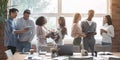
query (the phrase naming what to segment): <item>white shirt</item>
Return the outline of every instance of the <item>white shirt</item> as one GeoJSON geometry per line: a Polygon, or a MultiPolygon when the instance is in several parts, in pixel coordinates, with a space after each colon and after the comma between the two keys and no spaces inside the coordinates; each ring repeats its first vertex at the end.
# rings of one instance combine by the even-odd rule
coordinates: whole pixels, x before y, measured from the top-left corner
{"type": "Polygon", "coordinates": [[[107,33],[102,33],[102,42],[111,43],[112,43],[112,37],[114,37],[114,29],[113,25],[108,25],[107,23],[101,28],[107,31],[107,33]]]}
{"type": "Polygon", "coordinates": [[[88,21],[87,19],[88,24],[91,25],[92,23],[92,21],[88,21]]]}

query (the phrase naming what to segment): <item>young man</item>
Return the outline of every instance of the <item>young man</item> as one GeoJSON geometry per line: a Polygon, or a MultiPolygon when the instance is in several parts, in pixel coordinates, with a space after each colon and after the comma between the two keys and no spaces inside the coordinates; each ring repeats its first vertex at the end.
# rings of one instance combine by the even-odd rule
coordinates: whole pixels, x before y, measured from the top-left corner
{"type": "Polygon", "coordinates": [[[5,36],[4,40],[5,38],[4,42],[5,48],[6,46],[8,50],[9,49],[12,51],[13,55],[16,51],[17,37],[18,37],[17,34],[20,34],[25,32],[29,30],[28,28],[24,28],[20,30],[16,30],[14,19],[15,18],[16,18],[18,10],[19,9],[13,8],[12,7],[9,11],[9,17],[5,24],[5,29],[4,34],[5,32],[5,36]]]}
{"type": "Polygon", "coordinates": [[[81,22],[82,31],[85,35],[86,33],[86,37],[83,38],[83,43],[84,49],[88,51],[90,47],[90,49],[93,57],[94,55],[94,50],[95,40],[94,35],[96,35],[96,23],[92,21],[92,19],[94,15],[94,10],[89,10],[88,14],[88,18],[86,20],[81,22]]]}
{"type": "Polygon", "coordinates": [[[19,34],[18,48],[19,53],[20,52],[23,52],[23,49],[26,53],[27,51],[28,53],[31,48],[31,41],[32,41],[35,34],[35,25],[32,19],[29,18],[31,17],[29,17],[31,13],[30,14],[30,10],[26,9],[23,13],[23,17],[22,17],[18,19],[17,18],[16,25],[17,29],[20,30],[27,27],[29,28],[29,31],[25,33],[21,34],[19,34]]]}

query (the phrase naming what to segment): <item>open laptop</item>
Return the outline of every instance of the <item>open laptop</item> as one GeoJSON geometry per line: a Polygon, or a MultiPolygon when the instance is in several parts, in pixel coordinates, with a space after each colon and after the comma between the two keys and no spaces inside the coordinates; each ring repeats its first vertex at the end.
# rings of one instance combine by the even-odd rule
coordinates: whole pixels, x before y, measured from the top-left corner
{"type": "Polygon", "coordinates": [[[58,50],[59,48],[58,52],[58,56],[72,56],[73,54],[73,45],[58,45],[58,50]]]}

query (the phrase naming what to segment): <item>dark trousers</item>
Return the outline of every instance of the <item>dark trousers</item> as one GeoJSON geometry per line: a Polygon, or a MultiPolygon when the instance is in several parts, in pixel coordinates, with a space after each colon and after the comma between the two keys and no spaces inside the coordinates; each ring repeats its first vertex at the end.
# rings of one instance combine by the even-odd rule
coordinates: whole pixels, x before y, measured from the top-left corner
{"type": "Polygon", "coordinates": [[[79,47],[81,51],[81,38],[79,37],[75,38],[74,37],[73,44],[74,45],[80,46],[79,47]]]}
{"type": "Polygon", "coordinates": [[[6,48],[11,50],[13,55],[14,55],[14,54],[16,51],[16,47],[10,46],[6,46],[8,47],[6,48]]]}

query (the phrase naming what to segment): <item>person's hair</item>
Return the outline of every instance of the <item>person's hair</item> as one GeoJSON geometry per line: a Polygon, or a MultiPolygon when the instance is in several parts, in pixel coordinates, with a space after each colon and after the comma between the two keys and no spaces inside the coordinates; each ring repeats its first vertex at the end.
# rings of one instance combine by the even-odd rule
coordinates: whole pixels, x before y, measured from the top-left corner
{"type": "Polygon", "coordinates": [[[19,12],[18,9],[14,8],[10,8],[12,9],[9,9],[9,15],[11,15],[11,13],[18,12],[19,12]]]}
{"type": "Polygon", "coordinates": [[[65,25],[65,18],[61,16],[61,18],[60,16],[58,20],[61,20],[61,23],[59,25],[60,27],[64,27],[65,25]]]}
{"type": "Polygon", "coordinates": [[[65,18],[61,16],[61,18],[60,16],[58,20],[62,22],[59,24],[59,25],[62,30],[61,29],[62,39],[63,39],[65,35],[66,33],[67,35],[67,28],[65,26],[65,18]]]}
{"type": "Polygon", "coordinates": [[[38,19],[36,21],[36,25],[40,26],[44,26],[43,25],[47,22],[45,17],[43,16],[42,16],[38,17],[38,19]],[[43,23],[44,21],[45,23],[43,23]]]}
{"type": "Polygon", "coordinates": [[[25,9],[27,10],[24,10],[23,14],[28,13],[26,14],[31,14],[31,13],[29,9],[25,9]]]}
{"type": "Polygon", "coordinates": [[[111,15],[108,15],[104,16],[108,19],[107,20],[108,25],[112,25],[112,20],[110,16],[111,15]]]}
{"type": "Polygon", "coordinates": [[[78,21],[79,16],[81,19],[81,17],[80,13],[75,13],[73,21],[73,23],[77,23],[78,21]]]}
{"type": "Polygon", "coordinates": [[[87,12],[89,13],[93,13],[94,14],[95,13],[94,10],[93,11],[92,9],[87,12]]]}

